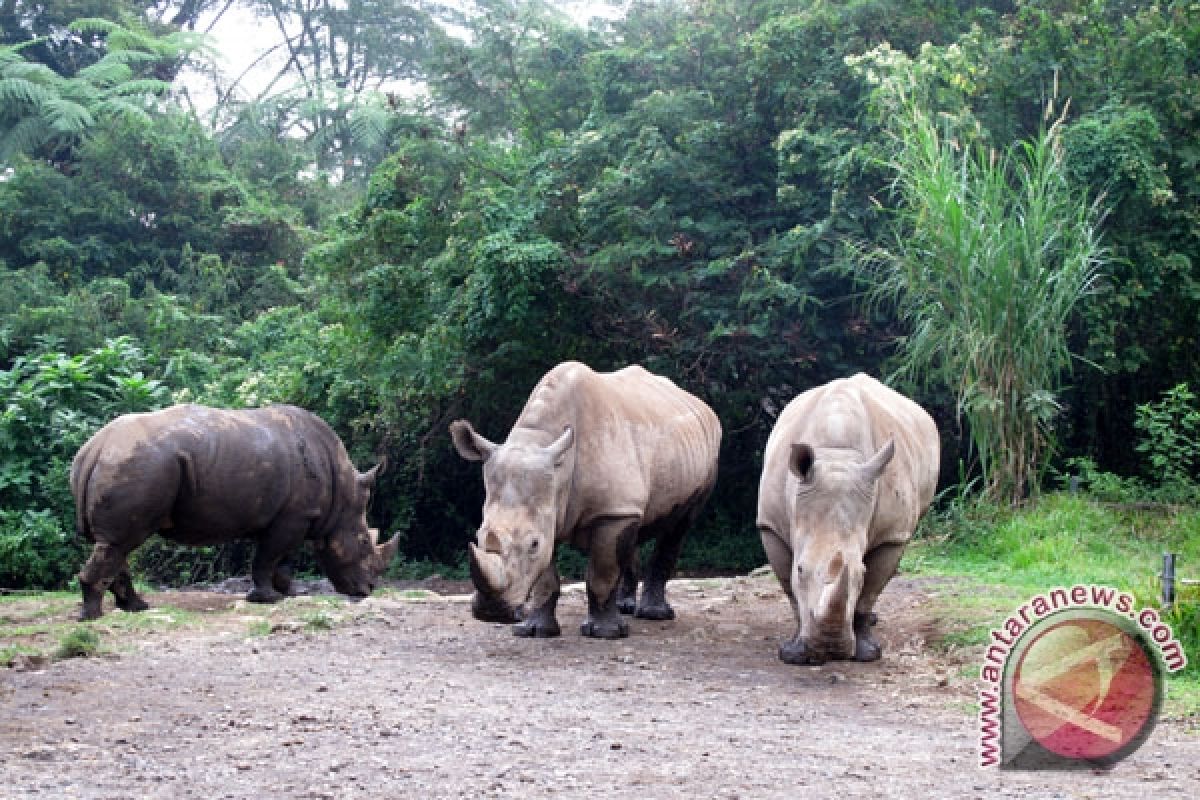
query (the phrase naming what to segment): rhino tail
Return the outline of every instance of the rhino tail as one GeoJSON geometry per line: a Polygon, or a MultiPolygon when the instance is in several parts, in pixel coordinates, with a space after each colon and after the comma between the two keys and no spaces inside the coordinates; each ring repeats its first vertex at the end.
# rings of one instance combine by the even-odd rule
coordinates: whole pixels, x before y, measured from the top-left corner
{"type": "Polygon", "coordinates": [[[69,483],[75,502],[75,531],[77,536],[86,541],[94,541],[88,525],[88,489],[97,457],[96,453],[97,449],[90,440],[78,453],[72,463],[69,475],[69,483]]]}

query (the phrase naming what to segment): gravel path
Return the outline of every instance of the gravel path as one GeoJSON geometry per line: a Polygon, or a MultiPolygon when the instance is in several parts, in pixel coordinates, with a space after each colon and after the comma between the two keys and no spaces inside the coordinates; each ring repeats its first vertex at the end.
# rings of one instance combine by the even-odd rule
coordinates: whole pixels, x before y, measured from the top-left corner
{"type": "MultiPolygon", "coordinates": [[[[103,634],[107,655],[54,662],[29,661],[0,673],[0,797],[93,798],[455,798],[459,797],[798,798],[918,797],[1193,798],[1200,796],[1200,734],[1179,721],[1163,721],[1140,751],[1108,772],[1018,773],[979,769],[972,667],[929,646],[939,633],[929,602],[937,583],[896,579],[879,603],[885,660],[875,664],[840,663],[819,668],[791,668],[775,659],[779,638],[790,630],[789,611],[772,577],[673,582],[668,592],[679,616],[674,622],[632,621],[632,637],[614,643],[584,639],[576,633],[587,604],[577,588],[565,594],[559,611],[565,635],[555,640],[518,640],[505,627],[473,621],[464,596],[393,590],[354,605],[322,597],[296,597],[274,608],[248,607],[234,596],[209,592],[151,594],[152,614],[173,614],[166,607],[193,609],[189,623],[177,626],[123,625],[103,634]]],[[[5,606],[10,621],[23,611],[5,606]]]]}

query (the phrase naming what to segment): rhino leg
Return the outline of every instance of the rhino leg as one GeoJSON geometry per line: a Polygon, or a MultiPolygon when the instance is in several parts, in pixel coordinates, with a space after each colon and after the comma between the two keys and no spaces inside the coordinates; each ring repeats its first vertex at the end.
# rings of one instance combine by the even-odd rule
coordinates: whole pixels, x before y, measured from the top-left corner
{"type": "Polygon", "coordinates": [[[138,612],[146,610],[150,607],[141,596],[135,590],[130,573],[127,566],[113,581],[109,588],[115,599],[117,607],[128,612],[138,612]]]}
{"type": "MultiPolygon", "coordinates": [[[[280,562],[294,549],[301,545],[306,525],[289,521],[281,521],[272,526],[259,538],[251,567],[251,576],[254,587],[246,596],[247,602],[262,603],[275,603],[285,598],[286,592],[277,589],[276,577],[281,575],[279,568],[280,562]]],[[[290,587],[290,577],[284,587],[290,587]]]]}
{"type": "Polygon", "coordinates": [[[629,634],[629,626],[621,617],[617,602],[617,590],[621,575],[621,565],[631,563],[632,552],[636,547],[636,536],[640,520],[625,518],[598,521],[591,532],[588,564],[586,580],[588,604],[588,613],[581,627],[581,634],[589,637],[610,639],[623,638],[629,634]]]}
{"type": "Polygon", "coordinates": [[[294,571],[290,562],[286,559],[278,564],[272,574],[272,586],[281,594],[286,597],[294,596],[295,593],[293,585],[293,581],[294,571]]]}
{"type": "Polygon", "coordinates": [[[865,572],[863,587],[856,604],[853,623],[856,641],[854,660],[862,661],[873,661],[879,659],[882,653],[882,646],[872,634],[870,629],[876,624],[877,617],[872,610],[881,592],[894,575],[904,550],[904,544],[884,544],[868,552],[864,559],[865,572]]]}
{"type": "Polygon", "coordinates": [[[106,542],[97,542],[90,557],[78,574],[83,600],[80,616],[80,620],[90,620],[99,618],[103,612],[103,602],[104,594],[117,576],[126,569],[125,562],[127,552],[106,542]]]}
{"type": "Polygon", "coordinates": [[[637,557],[636,550],[630,563],[622,568],[620,581],[617,591],[617,604],[619,613],[626,615],[634,614],[637,607],[637,590],[638,586],[637,567],[637,557]]]}
{"type": "Polygon", "coordinates": [[[654,620],[669,620],[675,618],[675,613],[665,597],[666,584],[674,572],[686,532],[690,529],[703,506],[703,499],[689,507],[679,518],[669,518],[658,531],[655,540],[655,547],[646,571],[641,597],[635,612],[635,617],[654,620]]]}
{"type": "Polygon", "coordinates": [[[560,595],[560,582],[556,568],[552,565],[539,578],[531,592],[535,604],[513,628],[514,635],[524,637],[548,638],[560,636],[561,630],[556,618],[556,605],[560,595]],[[537,598],[544,598],[541,602],[537,602],[537,598]]]}
{"type": "Polygon", "coordinates": [[[791,574],[793,567],[793,551],[789,544],[771,529],[763,526],[760,530],[760,537],[769,562],[783,591],[788,598],[797,622],[801,616],[792,587],[791,574]]]}

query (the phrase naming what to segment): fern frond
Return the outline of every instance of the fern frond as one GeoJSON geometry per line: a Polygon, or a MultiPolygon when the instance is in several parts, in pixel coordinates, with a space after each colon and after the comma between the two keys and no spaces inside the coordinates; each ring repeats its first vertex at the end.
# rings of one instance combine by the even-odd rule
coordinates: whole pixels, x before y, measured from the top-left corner
{"type": "Polygon", "coordinates": [[[0,133],[0,164],[11,162],[15,155],[30,153],[50,138],[49,131],[40,117],[30,116],[22,119],[12,126],[0,133]]]}
{"type": "Polygon", "coordinates": [[[68,29],[75,33],[82,34],[109,34],[115,30],[120,30],[121,26],[117,23],[103,18],[81,18],[73,21],[68,25],[68,29]]]}
{"type": "Polygon", "coordinates": [[[112,94],[120,96],[140,96],[147,95],[162,96],[171,90],[171,84],[160,80],[152,79],[141,79],[125,82],[112,89],[112,94]]]}
{"type": "Polygon", "coordinates": [[[0,79],[0,105],[6,106],[6,112],[14,106],[20,105],[38,107],[57,98],[58,93],[42,85],[20,78],[9,78],[0,79]]]}
{"type": "Polygon", "coordinates": [[[133,121],[148,125],[152,122],[152,118],[143,105],[129,100],[124,97],[114,96],[105,99],[95,107],[95,113],[97,117],[106,118],[120,118],[126,121],[133,121]]]}
{"type": "Polygon", "coordinates": [[[95,123],[95,118],[85,106],[62,97],[55,97],[41,104],[44,119],[54,132],[71,135],[77,135],[82,133],[95,123]]]}
{"type": "Polygon", "coordinates": [[[21,79],[45,86],[51,86],[60,84],[65,80],[43,63],[23,61],[10,63],[5,65],[2,73],[5,78],[12,78],[21,79]]]}
{"type": "Polygon", "coordinates": [[[85,80],[89,83],[101,87],[110,87],[130,80],[133,75],[133,71],[128,65],[119,59],[104,58],[99,61],[82,69],[77,73],[77,77],[85,80]]]}

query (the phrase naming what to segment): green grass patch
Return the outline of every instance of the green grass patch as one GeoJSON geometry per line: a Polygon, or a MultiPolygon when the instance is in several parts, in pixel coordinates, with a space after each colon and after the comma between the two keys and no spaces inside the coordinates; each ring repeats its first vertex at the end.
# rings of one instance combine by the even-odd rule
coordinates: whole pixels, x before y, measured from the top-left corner
{"type": "Polygon", "coordinates": [[[63,659],[91,656],[99,652],[100,644],[100,636],[91,626],[77,626],[63,636],[54,652],[54,658],[63,659]]]}
{"type": "MultiPolygon", "coordinates": [[[[1027,509],[1009,510],[987,505],[958,504],[930,515],[922,525],[922,531],[908,548],[901,568],[905,573],[950,578],[946,588],[932,591],[944,632],[937,645],[947,651],[981,646],[1010,613],[1032,597],[1053,588],[1084,584],[1108,585],[1134,594],[1139,608],[1159,607],[1162,554],[1166,551],[1178,553],[1178,576],[1200,579],[1200,508],[1152,510],[1094,502],[1083,495],[1049,494],[1027,509]]],[[[1167,714],[1200,713],[1200,600],[1183,595],[1173,610],[1162,611],[1188,656],[1189,666],[1169,679],[1167,714]]]]}
{"type": "Polygon", "coordinates": [[[248,629],[248,636],[252,638],[257,638],[269,636],[272,630],[272,625],[268,619],[260,619],[249,622],[248,629]]]}

